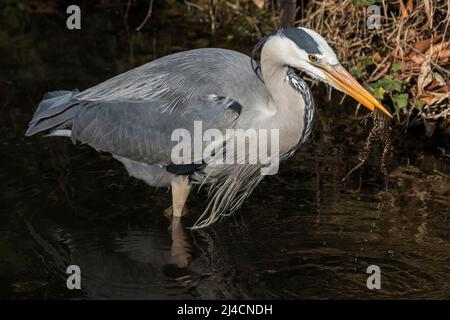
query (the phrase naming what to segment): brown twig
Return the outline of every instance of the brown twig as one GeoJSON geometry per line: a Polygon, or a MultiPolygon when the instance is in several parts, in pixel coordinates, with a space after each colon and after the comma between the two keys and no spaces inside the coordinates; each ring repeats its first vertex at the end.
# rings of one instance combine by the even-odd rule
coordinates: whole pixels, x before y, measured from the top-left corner
{"type": "Polygon", "coordinates": [[[140,31],[147,22],[150,17],[151,17],[153,9],[153,6],[154,0],[150,0],[149,5],[148,11],[146,16],[139,26],[134,30],[139,31],[140,31]]]}

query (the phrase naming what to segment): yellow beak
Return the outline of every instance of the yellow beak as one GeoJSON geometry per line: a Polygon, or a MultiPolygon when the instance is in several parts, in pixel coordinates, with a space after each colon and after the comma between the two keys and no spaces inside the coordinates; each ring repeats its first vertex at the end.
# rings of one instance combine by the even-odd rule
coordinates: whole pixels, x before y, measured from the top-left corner
{"type": "Polygon", "coordinates": [[[340,65],[334,66],[321,68],[324,72],[330,82],[337,88],[343,92],[349,95],[366,107],[373,112],[377,108],[383,112],[388,116],[392,118],[392,116],[388,110],[352,76],[340,65]]]}

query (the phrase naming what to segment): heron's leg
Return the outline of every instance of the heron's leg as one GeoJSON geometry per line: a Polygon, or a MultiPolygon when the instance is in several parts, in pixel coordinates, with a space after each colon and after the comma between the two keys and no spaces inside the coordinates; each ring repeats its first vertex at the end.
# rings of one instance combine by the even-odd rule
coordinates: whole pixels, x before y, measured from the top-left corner
{"type": "MultiPolygon", "coordinates": [[[[168,218],[172,218],[173,214],[173,207],[172,205],[165,209],[164,210],[164,216],[166,216],[168,218]]],[[[189,210],[186,204],[183,208],[182,212],[182,216],[184,216],[188,214],[189,212],[189,210]]]]}
{"type": "Polygon", "coordinates": [[[171,253],[174,263],[180,268],[186,267],[191,259],[191,253],[190,255],[191,246],[188,238],[185,233],[182,225],[181,218],[174,216],[171,222],[171,229],[170,227],[172,243],[171,248],[171,253]]]}
{"type": "Polygon", "coordinates": [[[172,192],[172,201],[173,217],[179,217],[183,216],[183,209],[187,200],[191,187],[191,185],[187,176],[180,176],[175,179],[171,182],[172,192]]]}

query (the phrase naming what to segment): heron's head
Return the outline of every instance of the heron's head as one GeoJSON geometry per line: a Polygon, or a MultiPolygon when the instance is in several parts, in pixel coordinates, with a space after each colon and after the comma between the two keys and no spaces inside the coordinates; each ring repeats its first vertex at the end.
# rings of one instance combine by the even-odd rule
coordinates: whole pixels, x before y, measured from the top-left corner
{"type": "Polygon", "coordinates": [[[377,108],[389,116],[392,117],[388,110],[352,76],[341,65],[335,53],[324,38],[316,32],[307,28],[299,27],[301,28],[287,28],[281,29],[266,38],[259,43],[259,46],[264,45],[263,52],[267,49],[268,53],[266,56],[274,58],[280,63],[303,71],[315,79],[322,81],[343,92],[351,96],[363,105],[372,111],[377,108]]]}

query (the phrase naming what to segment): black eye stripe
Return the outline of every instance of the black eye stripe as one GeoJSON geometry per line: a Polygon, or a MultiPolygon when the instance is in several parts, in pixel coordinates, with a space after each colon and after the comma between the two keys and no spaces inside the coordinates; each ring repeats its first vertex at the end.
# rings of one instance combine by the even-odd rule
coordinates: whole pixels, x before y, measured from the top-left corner
{"type": "Polygon", "coordinates": [[[288,38],[294,42],[298,47],[304,50],[309,54],[320,54],[319,48],[319,44],[305,31],[301,29],[297,28],[286,28],[282,29],[282,34],[283,34],[288,38]]]}

